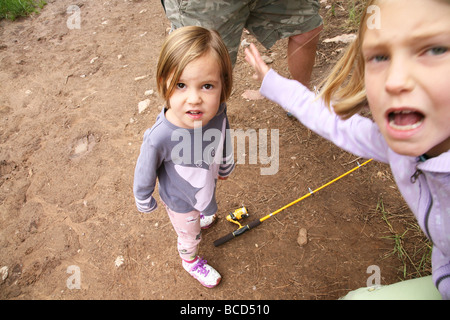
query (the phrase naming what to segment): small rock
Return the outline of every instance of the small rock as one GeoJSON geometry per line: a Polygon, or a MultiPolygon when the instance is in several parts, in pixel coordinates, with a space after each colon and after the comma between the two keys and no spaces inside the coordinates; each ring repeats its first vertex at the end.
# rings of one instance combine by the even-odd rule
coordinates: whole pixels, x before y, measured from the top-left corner
{"type": "Polygon", "coordinates": [[[246,47],[250,46],[250,43],[246,40],[248,39],[243,39],[241,43],[241,47],[245,48],[246,47]]]}
{"type": "Polygon", "coordinates": [[[299,234],[297,239],[297,243],[301,246],[303,246],[307,244],[307,230],[305,228],[301,228],[299,231],[299,234]]]}
{"type": "Polygon", "coordinates": [[[115,265],[116,267],[120,267],[124,262],[124,257],[120,255],[120,256],[117,257],[115,261],[115,265]]]}
{"type": "Polygon", "coordinates": [[[335,42],[335,43],[338,42],[349,43],[356,39],[356,34],[341,34],[343,35],[336,36],[336,37],[323,40],[324,43],[335,42]]]}
{"type": "Polygon", "coordinates": [[[149,107],[150,103],[150,99],[148,99],[141,101],[138,105],[138,109],[139,113],[141,113],[147,109],[149,107]]]}
{"type": "Polygon", "coordinates": [[[134,78],[135,81],[139,81],[145,79],[149,77],[149,75],[142,75],[144,76],[139,76],[134,78]]]}
{"type": "Polygon", "coordinates": [[[0,277],[2,282],[5,281],[8,276],[8,267],[6,266],[2,266],[4,267],[0,268],[0,277]]]}
{"type": "Polygon", "coordinates": [[[273,59],[265,55],[264,55],[261,57],[263,61],[267,64],[269,64],[273,63],[273,59]]]}

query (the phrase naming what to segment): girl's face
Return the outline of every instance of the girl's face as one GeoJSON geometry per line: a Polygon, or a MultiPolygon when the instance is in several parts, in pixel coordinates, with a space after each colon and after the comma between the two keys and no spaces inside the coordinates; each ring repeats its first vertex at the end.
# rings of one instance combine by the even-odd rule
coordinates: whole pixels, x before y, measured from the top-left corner
{"type": "Polygon", "coordinates": [[[430,156],[436,156],[450,149],[450,10],[450,6],[442,1],[404,0],[378,0],[380,24],[378,28],[366,29],[362,45],[362,49],[365,62],[365,80],[366,92],[370,108],[375,121],[391,149],[397,153],[412,156],[418,156],[426,153],[430,156]]]}
{"type": "Polygon", "coordinates": [[[182,73],[174,91],[169,100],[169,108],[166,113],[166,117],[170,122],[179,127],[191,129],[195,127],[205,126],[217,113],[219,109],[222,89],[222,84],[219,65],[214,55],[209,52],[203,55],[187,64],[182,73]]]}

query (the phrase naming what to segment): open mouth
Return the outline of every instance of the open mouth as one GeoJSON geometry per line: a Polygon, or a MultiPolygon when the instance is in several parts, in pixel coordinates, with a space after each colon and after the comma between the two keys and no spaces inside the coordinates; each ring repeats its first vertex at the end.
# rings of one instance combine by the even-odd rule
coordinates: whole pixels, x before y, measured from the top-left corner
{"type": "Polygon", "coordinates": [[[195,110],[193,111],[187,111],[188,114],[195,116],[201,115],[203,113],[199,111],[195,111],[195,110]]]}
{"type": "Polygon", "coordinates": [[[200,111],[196,110],[190,110],[186,112],[186,115],[192,120],[197,121],[201,121],[204,113],[200,111]]]}
{"type": "Polygon", "coordinates": [[[388,115],[389,126],[394,129],[403,131],[412,130],[418,128],[423,122],[425,118],[423,114],[417,111],[411,110],[398,110],[396,111],[391,111],[388,115]]]}

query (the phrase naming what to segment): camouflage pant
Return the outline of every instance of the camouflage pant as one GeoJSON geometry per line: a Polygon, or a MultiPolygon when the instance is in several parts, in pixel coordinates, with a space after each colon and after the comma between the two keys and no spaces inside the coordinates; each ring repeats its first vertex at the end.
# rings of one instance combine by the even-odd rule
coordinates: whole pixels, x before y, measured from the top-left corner
{"type": "Polygon", "coordinates": [[[163,0],[167,18],[171,21],[173,29],[189,25],[197,25],[216,30],[220,33],[229,51],[233,65],[235,64],[242,34],[244,27],[255,36],[261,44],[268,48],[272,47],[277,40],[310,31],[322,25],[322,19],[318,13],[320,6],[318,0],[198,0],[163,0]]]}

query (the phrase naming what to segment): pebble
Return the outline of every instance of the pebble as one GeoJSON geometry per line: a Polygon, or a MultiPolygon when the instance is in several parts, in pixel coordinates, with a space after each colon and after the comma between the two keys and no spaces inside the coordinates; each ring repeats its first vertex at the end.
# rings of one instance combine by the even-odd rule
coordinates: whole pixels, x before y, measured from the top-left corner
{"type": "Polygon", "coordinates": [[[323,40],[324,43],[335,42],[333,43],[341,42],[345,43],[349,43],[355,40],[357,36],[355,35],[357,34],[341,34],[343,35],[336,36],[336,37],[323,40]]]}
{"type": "Polygon", "coordinates": [[[8,267],[6,266],[2,266],[4,267],[0,268],[0,277],[2,282],[5,281],[8,276],[8,267]]]}
{"type": "Polygon", "coordinates": [[[272,64],[274,60],[271,58],[265,55],[264,55],[261,57],[263,61],[267,64],[272,64]]]}
{"type": "Polygon", "coordinates": [[[307,244],[307,230],[305,228],[301,228],[299,231],[299,234],[297,239],[297,243],[301,246],[303,246],[307,244]]]}
{"type": "Polygon", "coordinates": [[[148,96],[153,95],[154,91],[155,90],[149,89],[151,90],[146,90],[144,94],[146,96],[148,96]]]}
{"type": "Polygon", "coordinates": [[[116,267],[120,267],[124,262],[124,257],[120,255],[120,256],[117,257],[115,261],[115,265],[116,267]]]}
{"type": "Polygon", "coordinates": [[[142,75],[144,76],[139,76],[134,78],[135,81],[139,81],[145,79],[149,77],[149,75],[142,75]]]}
{"type": "Polygon", "coordinates": [[[141,101],[138,105],[138,109],[139,113],[142,113],[144,111],[149,107],[150,103],[150,99],[148,99],[141,101]]]}
{"type": "Polygon", "coordinates": [[[250,46],[250,42],[247,41],[247,39],[244,39],[241,43],[241,47],[245,47],[243,48],[250,46]]]}

